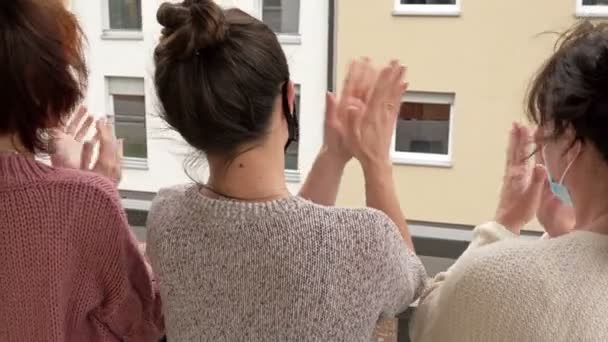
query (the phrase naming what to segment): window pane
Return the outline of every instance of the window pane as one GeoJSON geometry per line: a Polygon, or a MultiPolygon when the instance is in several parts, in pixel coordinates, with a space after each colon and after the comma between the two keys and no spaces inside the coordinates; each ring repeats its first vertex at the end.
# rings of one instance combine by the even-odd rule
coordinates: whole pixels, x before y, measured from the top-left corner
{"type": "Polygon", "coordinates": [[[608,5],[608,0],[583,0],[583,5],[608,5]]]}
{"type": "Polygon", "coordinates": [[[119,95],[114,95],[114,114],[118,116],[120,115],[127,116],[136,116],[140,117],[145,118],[145,96],[119,95]]]}
{"type": "Polygon", "coordinates": [[[135,158],[147,158],[147,140],[145,118],[145,96],[118,95],[113,95],[115,118],[115,128],[117,138],[125,139],[124,144],[124,156],[135,158]]]}
{"type": "Polygon", "coordinates": [[[403,5],[416,4],[420,4],[439,5],[443,5],[456,4],[456,0],[401,0],[401,4],[403,5]]]}
{"type": "Polygon", "coordinates": [[[299,33],[300,0],[263,0],[263,11],[262,16],[264,23],[270,27],[275,33],[295,34],[299,33]]]}
{"type": "Polygon", "coordinates": [[[123,30],[142,30],[141,13],[141,0],[108,0],[109,4],[110,29],[123,30]]]}
{"type": "Polygon", "coordinates": [[[426,153],[435,154],[448,154],[450,117],[451,105],[445,104],[407,103],[402,104],[398,122],[397,121],[395,151],[402,152],[426,153]]]}
{"type": "MultiPolygon", "coordinates": [[[[299,143],[292,143],[287,150],[285,156],[285,169],[290,170],[299,170],[298,162],[299,157],[298,159],[299,143]]],[[[298,119],[299,120],[301,114],[300,109],[300,97],[299,88],[297,88],[296,98],[295,100],[296,108],[299,112],[298,119]]]]}

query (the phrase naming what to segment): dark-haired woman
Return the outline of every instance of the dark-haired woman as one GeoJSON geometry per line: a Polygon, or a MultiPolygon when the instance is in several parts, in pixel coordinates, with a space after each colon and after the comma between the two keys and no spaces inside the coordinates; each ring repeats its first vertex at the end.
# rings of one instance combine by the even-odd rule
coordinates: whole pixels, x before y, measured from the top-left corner
{"type": "Polygon", "coordinates": [[[0,93],[2,97],[0,126],[0,341],[155,341],[163,329],[159,297],[154,289],[149,272],[128,225],[115,186],[120,177],[121,143],[113,138],[111,127],[101,121],[96,123],[100,147],[98,160],[92,161],[93,143],[82,143],[93,121],[83,109],[67,124],[69,115],[81,100],[86,83],[87,73],[82,48],[81,30],[74,16],[67,11],[60,0],[11,0],[0,3],[0,93]],[[41,153],[51,153],[52,167],[40,163],[34,158],[41,153]],[[47,136],[52,136],[51,148],[47,136]]]}
{"type": "Polygon", "coordinates": [[[158,13],[159,22],[164,26],[163,36],[155,52],[156,73],[155,81],[165,120],[195,149],[206,154],[210,172],[209,182],[175,187],[160,192],[150,211],[148,251],[160,281],[169,341],[371,341],[377,321],[403,311],[415,298],[425,279],[424,269],[412,250],[409,233],[395,196],[388,151],[397,116],[397,106],[405,88],[403,67],[394,62],[377,75],[367,60],[353,62],[339,102],[329,96],[324,146],[299,197],[289,195],[284,176],[284,152],[287,145],[299,137],[294,105],[295,92],[285,56],[275,34],[264,23],[237,9],[223,10],[211,0],[162,5],[158,13]],[[345,209],[322,206],[333,205],[344,165],[353,155],[361,162],[366,178],[368,205],[377,209],[345,209]]]}
{"type": "Polygon", "coordinates": [[[608,287],[608,117],[608,25],[583,22],[564,35],[554,55],[550,57],[532,84],[528,107],[531,120],[539,126],[535,135],[520,125],[514,126],[507,158],[507,169],[501,199],[495,221],[476,228],[471,246],[449,271],[438,276],[421,301],[412,329],[414,341],[452,341],[483,342],[532,341],[536,342],[577,341],[608,341],[608,301],[605,294],[608,287]],[[535,211],[551,238],[525,242],[517,239],[521,228],[534,217],[535,211]],[[527,164],[531,142],[537,143],[536,150],[544,164],[532,168],[527,164]]]}

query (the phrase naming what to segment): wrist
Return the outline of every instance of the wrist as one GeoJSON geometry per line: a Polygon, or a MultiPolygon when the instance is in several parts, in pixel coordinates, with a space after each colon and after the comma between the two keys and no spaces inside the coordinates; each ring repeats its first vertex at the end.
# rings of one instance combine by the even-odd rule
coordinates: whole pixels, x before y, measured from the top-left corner
{"type": "Polygon", "coordinates": [[[519,235],[522,229],[523,229],[524,223],[520,220],[515,219],[513,216],[505,213],[498,213],[495,218],[495,222],[503,226],[508,230],[517,235],[519,235]]]}
{"type": "Polygon", "coordinates": [[[360,160],[363,172],[366,179],[381,178],[388,178],[392,179],[393,171],[393,165],[387,160],[377,159],[379,160],[367,159],[366,161],[360,160]]]}
{"type": "Polygon", "coordinates": [[[327,145],[323,145],[319,153],[319,158],[326,158],[333,166],[344,168],[347,163],[352,159],[352,155],[344,151],[341,151],[337,149],[331,148],[327,145]]]}

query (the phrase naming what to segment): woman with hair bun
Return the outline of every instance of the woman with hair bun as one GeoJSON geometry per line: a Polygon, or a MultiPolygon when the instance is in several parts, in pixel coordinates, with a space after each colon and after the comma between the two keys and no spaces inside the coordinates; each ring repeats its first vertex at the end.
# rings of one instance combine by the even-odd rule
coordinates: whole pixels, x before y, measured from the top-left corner
{"type": "Polygon", "coordinates": [[[328,101],[323,146],[298,197],[288,193],[284,175],[284,152],[288,145],[298,139],[294,84],[291,80],[287,60],[275,34],[263,23],[238,9],[223,10],[213,1],[188,0],[177,4],[165,3],[158,9],[158,19],[163,28],[162,37],[155,51],[155,85],[165,121],[197,151],[205,155],[211,175],[206,183],[184,185],[162,190],[153,203],[149,217],[149,254],[160,281],[169,341],[352,341],[373,340],[376,323],[383,318],[390,318],[407,308],[422,287],[426,276],[423,266],[414,253],[409,232],[395,194],[389,153],[390,141],[397,118],[397,108],[406,86],[403,80],[405,68],[394,61],[377,74],[368,60],[353,62],[339,100],[328,94],[328,101]],[[344,166],[353,156],[359,160],[365,173],[367,205],[376,209],[346,209],[333,207],[344,166]]]}

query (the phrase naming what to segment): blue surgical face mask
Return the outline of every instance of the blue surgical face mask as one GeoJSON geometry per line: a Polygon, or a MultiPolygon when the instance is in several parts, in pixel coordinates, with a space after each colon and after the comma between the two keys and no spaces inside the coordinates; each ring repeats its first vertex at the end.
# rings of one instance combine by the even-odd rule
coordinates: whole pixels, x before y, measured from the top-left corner
{"type": "Polygon", "coordinates": [[[573,206],[573,203],[570,194],[568,190],[564,184],[564,180],[573,164],[578,156],[574,158],[567,166],[558,182],[555,182],[549,170],[545,153],[546,145],[542,148],[542,154],[545,165],[548,175],[548,179],[550,183],[550,187],[553,194],[558,198],[565,204],[569,206],[573,206]]]}

